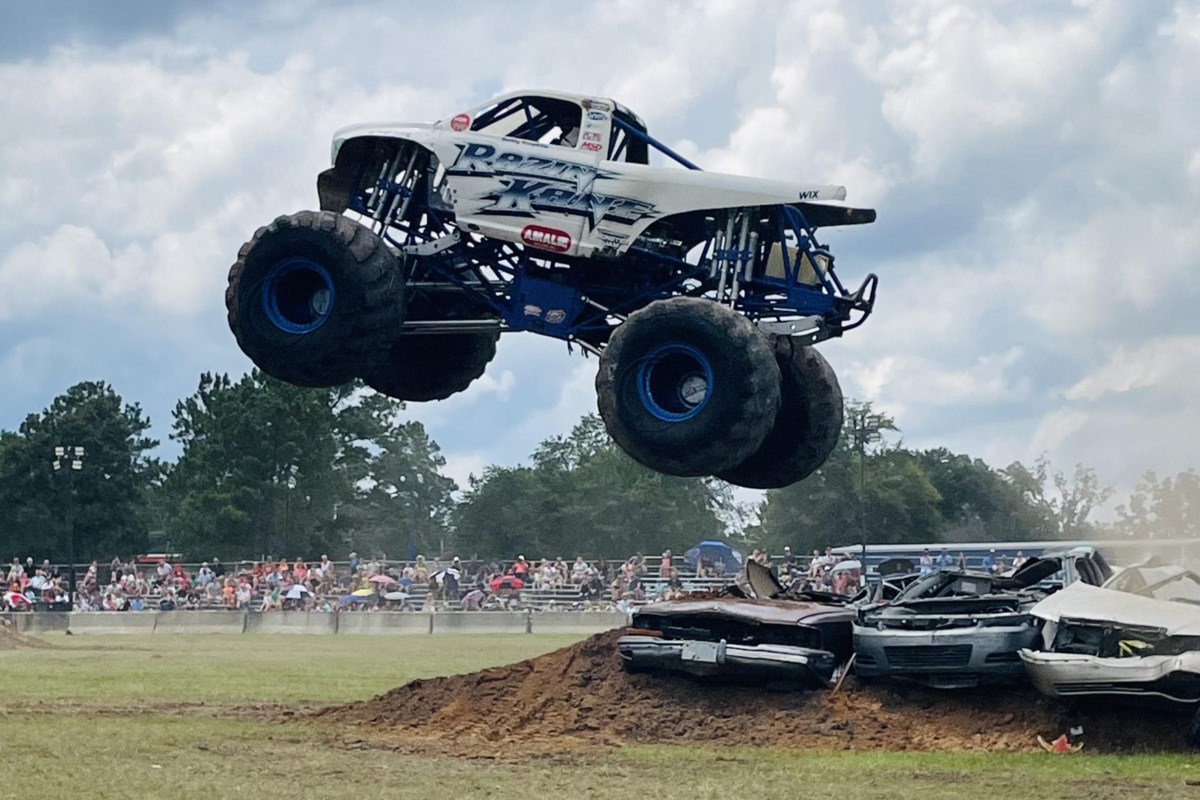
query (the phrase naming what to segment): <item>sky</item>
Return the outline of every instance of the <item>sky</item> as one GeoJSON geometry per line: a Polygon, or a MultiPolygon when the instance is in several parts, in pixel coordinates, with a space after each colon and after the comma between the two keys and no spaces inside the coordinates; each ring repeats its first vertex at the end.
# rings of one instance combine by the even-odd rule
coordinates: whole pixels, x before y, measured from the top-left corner
{"type": "MultiPolygon", "coordinates": [[[[844,283],[857,285],[869,271],[881,276],[876,313],[863,328],[821,345],[847,394],[894,416],[909,447],[947,447],[1001,466],[1046,455],[1059,470],[1083,462],[1125,495],[1147,469],[1168,475],[1200,464],[1200,321],[1200,2],[856,0],[553,3],[229,2],[43,0],[5,5],[0,49],[0,428],[11,429],[79,380],[104,379],[147,412],[169,458],[171,410],[207,370],[239,375],[251,367],[227,328],[223,298],[227,272],[242,242],[273,217],[316,206],[315,175],[327,166],[332,130],[362,120],[429,121],[446,118],[505,90],[542,88],[612,97],[640,113],[652,134],[708,170],[846,187],[850,203],[879,210],[875,225],[828,232],[844,283]]],[[[506,334],[486,375],[463,394],[436,404],[410,404],[406,415],[423,421],[448,458],[446,472],[461,483],[489,463],[514,464],[594,408],[595,359],[572,355],[556,339],[506,334]]]]}

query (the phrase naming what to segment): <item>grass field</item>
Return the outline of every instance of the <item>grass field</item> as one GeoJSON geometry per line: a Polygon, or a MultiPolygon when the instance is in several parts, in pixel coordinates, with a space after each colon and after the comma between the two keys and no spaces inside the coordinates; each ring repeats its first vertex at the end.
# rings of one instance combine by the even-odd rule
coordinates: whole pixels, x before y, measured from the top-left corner
{"type": "Polygon", "coordinates": [[[304,798],[482,798],[601,797],[686,799],[758,797],[936,799],[941,798],[1149,798],[1200,797],[1200,789],[1186,784],[1200,778],[1200,762],[1181,756],[1050,756],[1042,754],[859,753],[631,746],[512,761],[403,754],[369,731],[320,722],[279,722],[281,709],[302,709],[369,697],[408,680],[512,662],[571,643],[572,636],[310,637],[276,635],[140,636],[46,636],[51,648],[0,651],[0,715],[5,735],[0,747],[0,797],[175,798],[183,797],[304,798]]]}

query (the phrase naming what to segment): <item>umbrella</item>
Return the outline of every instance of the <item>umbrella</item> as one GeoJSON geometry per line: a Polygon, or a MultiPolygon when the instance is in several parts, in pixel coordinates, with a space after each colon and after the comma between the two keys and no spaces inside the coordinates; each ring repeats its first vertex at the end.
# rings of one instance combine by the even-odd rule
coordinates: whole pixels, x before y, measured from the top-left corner
{"type": "Polygon", "coordinates": [[[374,590],[370,588],[361,588],[351,592],[351,596],[360,597],[369,597],[374,594],[374,590]]]}
{"type": "Polygon", "coordinates": [[[351,594],[343,596],[339,599],[339,606],[345,606],[358,603],[365,603],[370,601],[372,598],[368,595],[351,594]]]}
{"type": "Polygon", "coordinates": [[[499,591],[503,589],[519,589],[523,588],[525,584],[523,580],[514,576],[509,575],[497,578],[490,583],[490,586],[493,591],[499,591]]]}
{"type": "Polygon", "coordinates": [[[714,563],[723,562],[728,573],[739,571],[745,559],[742,553],[732,548],[728,543],[717,540],[704,540],[684,553],[684,560],[688,565],[695,567],[702,557],[706,557],[714,563]]]}
{"type": "Polygon", "coordinates": [[[831,572],[834,573],[851,570],[860,570],[862,566],[861,562],[857,560],[847,560],[838,563],[832,567],[831,572]]]}
{"type": "Polygon", "coordinates": [[[302,584],[294,584],[289,588],[284,596],[287,599],[301,599],[303,595],[311,593],[310,592],[307,587],[302,584]]]}
{"type": "Polygon", "coordinates": [[[407,599],[411,596],[407,593],[402,591],[391,591],[393,592],[388,592],[383,595],[383,599],[391,601],[402,601],[407,599]]]}
{"type": "Polygon", "coordinates": [[[372,576],[369,580],[369,582],[377,584],[392,585],[397,583],[396,579],[387,575],[380,574],[372,576]]]}
{"type": "Polygon", "coordinates": [[[10,590],[4,594],[4,601],[11,606],[31,605],[31,601],[25,594],[10,590]]]}

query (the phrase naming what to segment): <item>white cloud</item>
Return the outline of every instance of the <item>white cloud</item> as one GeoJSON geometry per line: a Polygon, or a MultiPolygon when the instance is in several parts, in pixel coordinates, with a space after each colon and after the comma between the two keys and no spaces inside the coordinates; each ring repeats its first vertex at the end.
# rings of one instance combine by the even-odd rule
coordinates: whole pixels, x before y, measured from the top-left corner
{"type": "Polygon", "coordinates": [[[493,462],[483,451],[465,452],[443,453],[446,463],[440,472],[455,481],[461,492],[469,487],[471,477],[481,477],[486,467],[493,462]]]}
{"type": "MultiPolygon", "coordinates": [[[[246,368],[223,324],[222,288],[237,247],[271,217],[315,205],[314,175],[327,164],[329,132],[340,125],[372,119],[433,120],[477,101],[494,89],[533,86],[608,93],[642,113],[653,132],[712,170],[847,185],[850,203],[880,207],[876,226],[831,233],[847,284],[873,269],[883,277],[876,316],[863,328],[824,346],[846,389],[896,415],[910,443],[945,444],[1003,462],[1047,448],[1056,463],[1091,462],[1106,480],[1194,462],[1195,323],[1200,257],[1200,156],[1194,133],[1200,126],[1200,4],[1130,4],[1108,0],[1064,6],[948,2],[646,3],[621,0],[609,3],[472,5],[403,9],[382,2],[273,4],[187,12],[174,28],[107,46],[75,44],[0,64],[0,119],[17,120],[0,146],[0,283],[0,372],[30,388],[0,404],[0,426],[13,427],[38,399],[65,389],[63,369],[40,371],[43,362],[60,360],[94,378],[115,374],[160,424],[201,370],[246,368]],[[585,31],[581,58],[547,59],[564,42],[562,31],[585,31]],[[87,316],[87,333],[58,323],[56,309],[87,316]]],[[[487,375],[468,391],[442,403],[409,406],[451,456],[456,479],[488,461],[514,462],[594,408],[594,359],[568,361],[561,345],[529,336],[505,337],[487,375]]]]}
{"type": "Polygon", "coordinates": [[[516,383],[514,373],[508,369],[498,370],[498,374],[486,373],[478,379],[472,387],[473,391],[480,394],[492,393],[496,395],[502,400],[508,400],[516,383]]]}
{"type": "MultiPolygon", "coordinates": [[[[1200,336],[1187,336],[1152,340],[1135,348],[1117,347],[1106,363],[1068,389],[1065,396],[1069,400],[1095,401],[1109,394],[1125,393],[1140,389],[1164,388],[1168,385],[1183,382],[1191,389],[1200,390],[1200,349],[1200,336]]],[[[1189,392],[1193,399],[1200,396],[1189,392]]]]}

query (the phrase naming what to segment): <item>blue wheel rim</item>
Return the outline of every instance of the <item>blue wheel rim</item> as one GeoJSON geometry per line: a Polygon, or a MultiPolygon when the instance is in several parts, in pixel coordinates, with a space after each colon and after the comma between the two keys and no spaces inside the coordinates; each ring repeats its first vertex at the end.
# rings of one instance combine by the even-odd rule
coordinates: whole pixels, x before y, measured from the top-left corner
{"type": "Polygon", "coordinates": [[[334,308],[335,294],[334,284],[328,272],[320,265],[306,258],[290,258],[277,262],[264,278],[263,297],[264,310],[269,321],[279,329],[290,333],[301,334],[313,332],[326,322],[334,308]]]}
{"type": "Polygon", "coordinates": [[[696,417],[706,406],[712,394],[713,382],[713,370],[708,357],[697,348],[682,344],[667,344],[654,349],[639,363],[636,378],[639,398],[645,409],[657,419],[668,422],[682,422],[696,417]]]}

